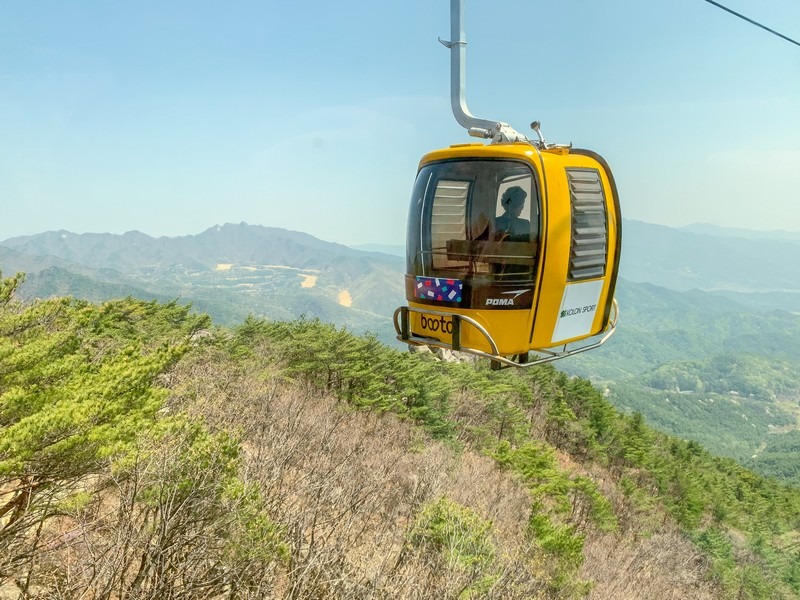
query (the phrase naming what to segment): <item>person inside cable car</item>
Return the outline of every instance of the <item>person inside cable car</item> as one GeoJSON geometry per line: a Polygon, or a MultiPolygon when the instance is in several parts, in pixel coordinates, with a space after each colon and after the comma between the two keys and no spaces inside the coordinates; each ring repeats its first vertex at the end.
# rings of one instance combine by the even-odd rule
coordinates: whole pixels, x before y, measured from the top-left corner
{"type": "Polygon", "coordinates": [[[531,226],[529,221],[520,217],[525,205],[527,194],[520,186],[510,186],[503,194],[500,202],[505,212],[495,219],[495,236],[498,241],[530,242],[530,238],[531,226]]]}

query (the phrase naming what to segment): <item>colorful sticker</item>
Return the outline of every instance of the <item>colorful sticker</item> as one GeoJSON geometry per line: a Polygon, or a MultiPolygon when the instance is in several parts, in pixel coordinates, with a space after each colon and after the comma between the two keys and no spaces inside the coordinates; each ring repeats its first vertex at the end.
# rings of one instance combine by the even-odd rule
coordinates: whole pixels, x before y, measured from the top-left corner
{"type": "Polygon", "coordinates": [[[462,298],[462,289],[463,285],[461,280],[416,276],[416,296],[421,299],[446,302],[460,302],[462,298]]]}

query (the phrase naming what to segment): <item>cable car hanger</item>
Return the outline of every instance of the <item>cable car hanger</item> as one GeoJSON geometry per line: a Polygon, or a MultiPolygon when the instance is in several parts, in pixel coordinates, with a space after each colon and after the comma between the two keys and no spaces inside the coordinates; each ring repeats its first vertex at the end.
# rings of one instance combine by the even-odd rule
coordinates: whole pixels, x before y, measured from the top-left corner
{"type": "Polygon", "coordinates": [[[504,122],[475,118],[468,109],[465,97],[465,46],[462,0],[451,0],[451,41],[438,40],[451,51],[451,107],[456,120],[471,135],[491,143],[457,144],[427,153],[420,161],[408,216],[405,288],[407,304],[396,309],[393,320],[398,339],[412,346],[428,345],[468,353],[491,360],[492,368],[533,366],[597,348],[608,340],[615,331],[619,311],[614,296],[621,249],[621,213],[616,186],[609,165],[596,152],[545,142],[538,120],[530,124],[538,139],[532,140],[504,122]]]}
{"type": "MultiPolygon", "coordinates": [[[[462,0],[451,0],[451,37],[457,41],[444,41],[441,37],[437,38],[439,42],[451,51],[451,107],[456,121],[467,130],[470,136],[492,140],[492,143],[513,142],[531,142],[528,137],[518,132],[507,123],[478,118],[472,115],[468,108],[465,95],[466,79],[466,43],[464,29],[462,24],[464,19],[464,6],[462,0]]],[[[538,136],[538,148],[554,147],[558,144],[547,144],[542,135],[539,121],[533,121],[530,126],[538,136]]]]}

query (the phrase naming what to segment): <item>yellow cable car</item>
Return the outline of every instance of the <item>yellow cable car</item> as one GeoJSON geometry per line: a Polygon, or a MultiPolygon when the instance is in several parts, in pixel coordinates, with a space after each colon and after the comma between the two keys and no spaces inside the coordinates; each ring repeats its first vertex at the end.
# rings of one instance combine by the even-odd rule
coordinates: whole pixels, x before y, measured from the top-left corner
{"type": "MultiPolygon", "coordinates": [[[[474,136],[493,139],[491,143],[460,144],[426,154],[420,162],[408,216],[406,290],[407,306],[400,307],[393,316],[399,339],[412,345],[423,344],[467,352],[492,359],[492,366],[528,366],[561,358],[599,346],[608,339],[616,327],[617,311],[614,294],[621,248],[621,216],[617,190],[608,164],[594,152],[545,143],[536,121],[532,126],[539,140],[529,140],[504,123],[476,119],[467,110],[463,95],[465,41],[444,43],[452,49],[452,104],[455,117],[474,136]],[[531,350],[541,356],[529,360],[531,350]]],[[[451,0],[452,37],[463,40],[461,0],[451,0]]]]}

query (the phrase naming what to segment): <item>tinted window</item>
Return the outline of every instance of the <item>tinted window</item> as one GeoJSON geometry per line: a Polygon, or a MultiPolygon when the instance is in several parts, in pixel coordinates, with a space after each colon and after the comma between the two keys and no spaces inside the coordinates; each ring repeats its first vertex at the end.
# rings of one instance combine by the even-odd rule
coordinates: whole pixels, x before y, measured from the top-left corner
{"type": "Polygon", "coordinates": [[[425,167],[420,171],[413,191],[408,230],[409,273],[426,276],[466,278],[478,277],[496,280],[529,280],[533,278],[536,257],[539,225],[539,197],[535,179],[530,168],[521,162],[502,160],[461,160],[436,163],[425,167]]]}

